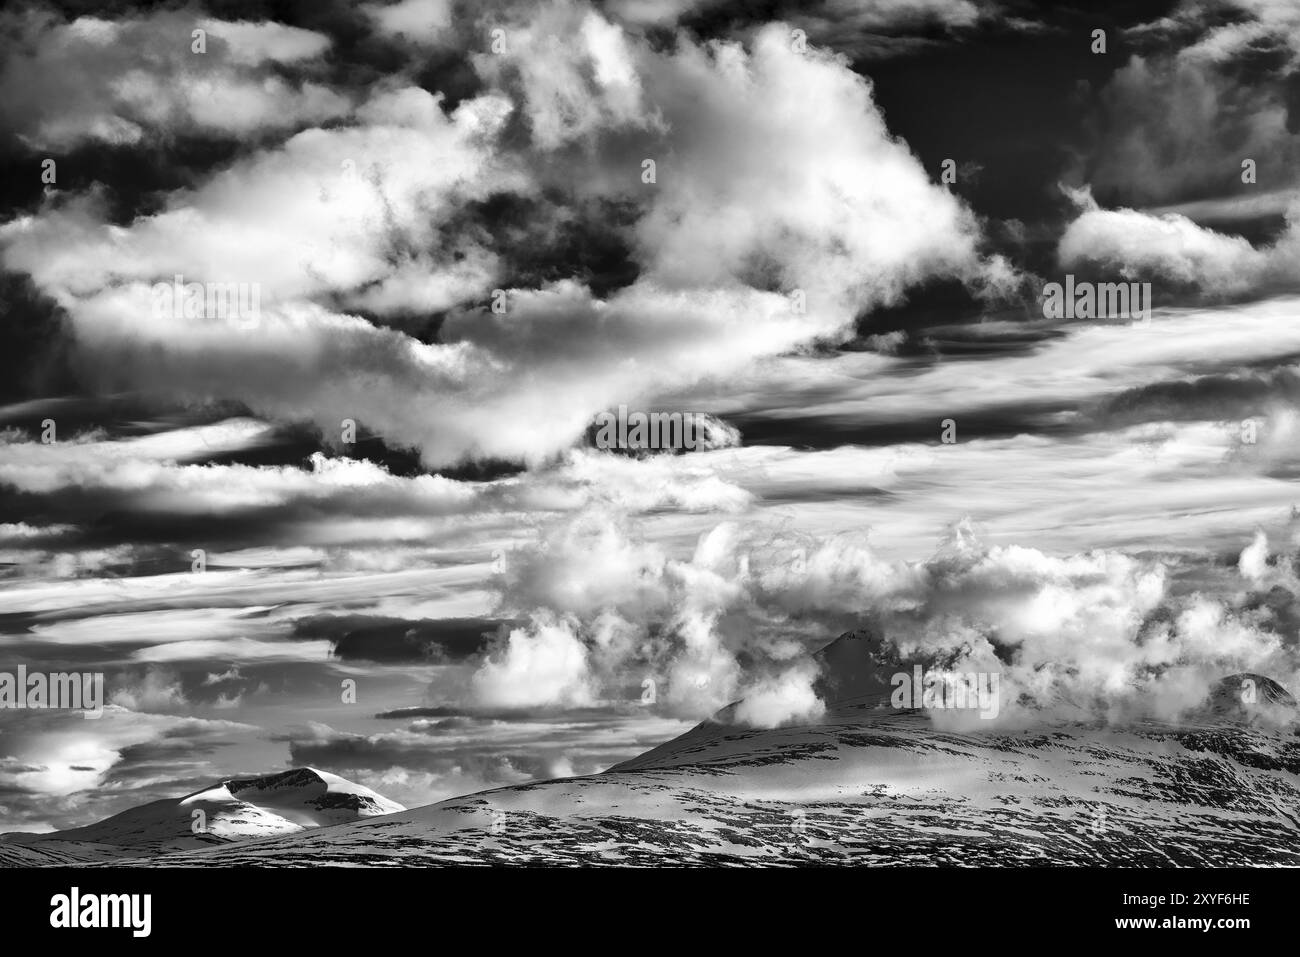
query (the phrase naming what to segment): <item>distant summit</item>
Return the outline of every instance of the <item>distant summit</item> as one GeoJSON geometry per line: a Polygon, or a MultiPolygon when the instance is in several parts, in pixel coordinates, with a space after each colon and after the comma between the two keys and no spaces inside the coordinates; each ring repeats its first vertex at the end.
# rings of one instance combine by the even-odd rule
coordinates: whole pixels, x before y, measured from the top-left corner
{"type": "Polygon", "coordinates": [[[0,843],[0,863],[12,858],[56,856],[66,852],[109,857],[126,850],[148,853],[190,849],[262,837],[290,834],[321,826],[347,823],[404,810],[403,806],[363,786],[315,768],[303,767],[264,776],[227,779],[183,797],[150,802],[87,826],[44,834],[9,834],[0,843]]]}
{"type": "Polygon", "coordinates": [[[814,684],[814,689],[821,700],[829,706],[890,692],[891,676],[910,667],[873,627],[846,632],[813,655],[820,667],[820,674],[814,684]]]}
{"type": "Polygon", "coordinates": [[[1251,673],[1238,673],[1222,679],[1210,694],[1204,712],[1216,720],[1230,720],[1251,723],[1263,720],[1286,722],[1293,721],[1300,717],[1300,709],[1295,698],[1278,682],[1267,676],[1251,673]]]}
{"type": "Polygon", "coordinates": [[[195,800],[219,792],[220,787],[240,801],[275,810],[287,819],[306,827],[322,826],[404,810],[403,806],[367,788],[330,773],[306,767],[260,777],[228,779],[212,792],[197,792],[183,800],[195,800]]]}

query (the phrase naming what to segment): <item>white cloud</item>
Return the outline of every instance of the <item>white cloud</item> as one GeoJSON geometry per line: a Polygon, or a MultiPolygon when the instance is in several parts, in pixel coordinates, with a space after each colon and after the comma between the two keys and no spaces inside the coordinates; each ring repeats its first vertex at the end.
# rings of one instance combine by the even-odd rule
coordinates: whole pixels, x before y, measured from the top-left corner
{"type": "Polygon", "coordinates": [[[1269,555],[1268,540],[1266,534],[1260,529],[1250,545],[1243,549],[1239,557],[1238,568],[1242,576],[1252,583],[1257,585],[1262,582],[1269,572],[1267,562],[1269,555]]]}
{"type": "Polygon", "coordinates": [[[1131,56],[1100,91],[1101,107],[1091,124],[1097,133],[1083,177],[1122,203],[1174,203],[1184,200],[1247,198],[1257,191],[1295,186],[1300,147],[1286,86],[1300,61],[1300,8],[1285,0],[1182,0],[1167,16],[1127,31],[1130,43],[1146,52],[1131,56]],[[1243,186],[1238,178],[1246,157],[1258,163],[1258,185],[1243,186]]]}
{"type": "Polygon", "coordinates": [[[703,46],[685,38],[667,52],[580,7],[561,3],[539,8],[512,26],[510,53],[475,59],[495,91],[464,101],[447,116],[436,97],[415,88],[381,90],[356,110],[354,126],[309,130],[237,162],[194,189],[173,193],[163,211],[116,228],[90,196],[70,197],[0,228],[6,268],[27,272],[71,314],[86,377],[101,389],[132,388],[184,398],[235,398],[269,419],[310,420],[328,437],[349,417],[438,466],[477,456],[541,462],[572,443],[600,410],[740,370],[749,362],[847,331],[858,312],[899,301],[909,287],[937,276],[954,276],[981,290],[1003,288],[1012,277],[1006,263],[981,256],[979,224],[952,193],[933,184],[916,158],[888,132],[865,80],[829,54],[793,52],[783,27],[761,30],[748,50],[733,42],[703,46]],[[624,232],[642,272],[635,283],[600,299],[577,280],[512,290],[504,316],[482,309],[502,271],[498,252],[476,224],[459,215],[467,204],[501,192],[533,197],[551,185],[579,191],[583,215],[598,215],[603,200],[634,204],[641,217],[624,232]],[[257,285],[262,310],[251,326],[230,317],[185,319],[151,313],[151,284],[179,275],[190,281],[257,285]],[[424,343],[345,312],[354,307],[395,315],[451,309],[438,343],[424,343]],[[514,109],[528,117],[531,141],[520,145],[501,135],[514,109]],[[661,164],[655,186],[639,183],[642,156],[661,164]]]}
{"type": "Polygon", "coordinates": [[[534,619],[531,629],[512,629],[500,650],[488,656],[471,680],[471,691],[477,701],[484,706],[509,708],[574,707],[593,703],[584,648],[566,621],[544,616],[534,619]]]}
{"type": "Polygon", "coordinates": [[[817,676],[815,668],[792,668],[776,677],[762,680],[748,692],[738,705],[735,714],[737,721],[751,726],[769,728],[791,723],[815,723],[824,713],[825,705],[817,696],[813,686],[817,676]]]}
{"type": "Polygon", "coordinates": [[[361,9],[373,22],[377,31],[382,35],[399,38],[420,46],[436,46],[447,42],[447,35],[452,23],[452,0],[398,0],[390,3],[369,3],[362,5],[361,9]]]}
{"type": "Polygon", "coordinates": [[[322,34],[274,23],[229,22],[166,11],[115,21],[85,16],[65,24],[44,13],[12,14],[0,82],[0,123],[14,130],[34,148],[67,149],[87,140],[119,145],[179,134],[200,133],[242,136],[319,122],[346,114],[350,101],[326,86],[307,79],[289,81],[270,67],[299,65],[319,59],[329,48],[329,39],[322,34]],[[192,53],[191,33],[198,28],[207,31],[207,53],[192,53]]]}
{"type": "Polygon", "coordinates": [[[48,798],[73,796],[100,787],[111,774],[159,752],[158,748],[186,752],[183,759],[172,761],[171,773],[183,775],[188,767],[207,767],[206,754],[216,746],[229,743],[232,735],[256,730],[248,725],[182,716],[136,712],[110,703],[99,720],[90,721],[56,712],[38,713],[7,731],[6,759],[0,759],[0,782],[13,796],[24,792],[48,798]],[[132,752],[147,757],[133,759],[132,752]]]}
{"type": "MultiPolygon", "coordinates": [[[[1279,637],[1239,605],[1230,581],[1217,599],[1175,588],[1167,561],[1103,550],[1060,556],[1021,546],[987,546],[963,525],[931,558],[919,562],[884,558],[853,532],[805,547],[799,535],[756,525],[715,527],[700,537],[690,560],[666,559],[662,551],[594,515],[562,527],[503,581],[503,610],[540,615],[536,633],[520,631],[511,639],[513,669],[493,663],[484,670],[522,676],[525,666],[565,676],[541,684],[566,689],[580,681],[585,694],[609,693],[633,675],[649,675],[657,682],[655,704],[671,713],[704,717],[734,699],[745,700],[740,720],[766,725],[808,719],[819,713],[805,656],[845,621],[874,620],[905,660],[940,661],[950,670],[1001,673],[1003,715],[1010,721],[1023,714],[1022,694],[1039,706],[1076,716],[1150,714],[1171,718],[1197,705],[1219,677],[1248,670],[1293,680],[1298,665],[1279,637]],[[793,621],[821,625],[807,634],[812,644],[791,639],[793,621]]],[[[532,703],[563,698],[555,689],[532,703]]]]}
{"type": "Polygon", "coordinates": [[[122,684],[123,678],[118,679],[110,697],[111,703],[138,712],[174,712],[188,708],[190,704],[175,673],[164,669],[149,668],[136,680],[129,684],[122,684]]]}
{"type": "Polygon", "coordinates": [[[1152,214],[1129,209],[1086,209],[1069,224],[1058,244],[1058,258],[1065,269],[1092,262],[1110,267],[1126,278],[1139,277],[1161,279],[1196,287],[1211,294],[1232,295],[1253,292],[1268,281],[1300,280],[1300,266],[1296,255],[1300,248],[1300,235],[1296,231],[1294,211],[1288,231],[1271,246],[1257,248],[1244,238],[1218,233],[1176,213],[1152,214]]]}
{"type": "MultiPolygon", "coordinates": [[[[293,305],[312,297],[354,291],[372,299],[380,295],[409,308],[442,308],[447,302],[403,301],[394,288],[378,293],[374,284],[399,280],[419,261],[436,273],[437,257],[455,252],[436,248],[436,226],[461,202],[510,186],[479,137],[489,136],[503,118],[506,105],[493,99],[465,103],[450,117],[443,114],[436,97],[414,87],[378,93],[358,111],[361,126],[299,132],[281,146],[235,162],[195,190],[173,193],[164,211],[140,218],[127,230],[107,225],[93,197],[79,196],[34,217],[18,219],[0,229],[7,268],[26,271],[83,315],[77,299],[99,296],[101,312],[119,306],[132,309],[135,319],[118,318],[126,326],[138,321],[151,335],[164,338],[185,333],[184,323],[161,324],[153,315],[151,285],[181,275],[185,281],[258,284],[262,303],[293,305]],[[411,250],[407,262],[391,263],[394,248],[411,250]],[[119,302],[123,289],[136,294],[133,302],[119,302]]],[[[484,268],[481,251],[463,249],[484,268]]],[[[466,276],[464,262],[453,275],[466,276]]]]}

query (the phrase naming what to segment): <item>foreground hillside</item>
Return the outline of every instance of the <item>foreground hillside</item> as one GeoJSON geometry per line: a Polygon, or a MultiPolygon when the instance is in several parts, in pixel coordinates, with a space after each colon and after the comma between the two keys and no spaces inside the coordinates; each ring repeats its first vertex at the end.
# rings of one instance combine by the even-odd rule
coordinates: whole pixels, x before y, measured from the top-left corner
{"type": "Polygon", "coordinates": [[[171,865],[442,864],[667,864],[826,863],[938,865],[1114,864],[1125,865],[1300,864],[1300,739],[1291,731],[1226,723],[1178,727],[1150,724],[1123,730],[1073,725],[1011,733],[940,731],[923,712],[898,712],[864,703],[836,709],[821,726],[766,730],[709,730],[604,774],[503,788],[358,823],[212,849],[162,855],[154,863],[171,865]]]}
{"type": "Polygon", "coordinates": [[[941,713],[892,707],[888,675],[909,669],[872,633],[851,631],[818,652],[818,696],[830,705],[817,724],[761,730],[736,725],[733,705],[673,740],[599,774],[495,789],[408,811],[361,786],[309,768],[260,779],[236,779],[176,801],[148,804],[96,825],[0,847],[0,863],[40,865],[80,861],[197,866],[263,865],[606,864],[660,865],[820,863],[934,865],[1300,865],[1300,746],[1295,698],[1262,674],[1226,677],[1195,714],[1179,725],[1142,722],[1121,726],[1041,720],[1012,729],[973,719],[954,731],[941,713]],[[189,833],[190,815],[200,807],[208,812],[208,834],[189,833]]]}

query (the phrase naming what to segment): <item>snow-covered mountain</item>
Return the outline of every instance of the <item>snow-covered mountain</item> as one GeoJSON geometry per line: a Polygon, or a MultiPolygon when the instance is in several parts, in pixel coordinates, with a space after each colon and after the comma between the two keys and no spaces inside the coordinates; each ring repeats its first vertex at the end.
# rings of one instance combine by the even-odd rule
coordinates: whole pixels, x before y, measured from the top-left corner
{"type": "Polygon", "coordinates": [[[821,725],[770,730],[704,729],[603,774],[502,788],[354,824],[207,850],[165,855],[155,862],[170,865],[303,865],[311,863],[720,864],[822,862],[874,864],[1072,864],[1189,865],[1300,864],[1300,740],[1293,732],[1225,723],[1183,727],[1151,724],[1124,729],[1066,726],[1011,732],[955,732],[936,729],[925,713],[858,706],[837,709],[821,725]]]}
{"type": "Polygon", "coordinates": [[[63,863],[68,859],[101,859],[202,847],[268,836],[292,834],[325,825],[345,823],[404,810],[403,806],[365,787],[328,772],[306,767],[260,777],[228,779],[180,798],[159,800],[134,808],[88,826],[47,834],[8,835],[0,845],[0,863],[63,863]]]}
{"type": "MultiPolygon", "coordinates": [[[[180,846],[158,856],[117,862],[189,866],[349,864],[796,864],[1023,865],[1034,864],[1199,865],[1300,864],[1300,740],[1295,699],[1281,686],[1262,675],[1230,675],[1193,718],[1178,725],[1148,721],[1123,726],[1045,721],[1028,728],[947,729],[925,710],[890,707],[887,674],[899,667],[873,635],[848,633],[819,653],[827,712],[817,724],[763,730],[741,727],[730,720],[734,705],[677,738],[601,774],[505,787],[328,828],[279,832],[217,847],[180,846]]],[[[288,822],[262,783],[247,784],[258,808],[288,822]]],[[[262,819],[243,811],[241,836],[255,835],[262,819]]]]}

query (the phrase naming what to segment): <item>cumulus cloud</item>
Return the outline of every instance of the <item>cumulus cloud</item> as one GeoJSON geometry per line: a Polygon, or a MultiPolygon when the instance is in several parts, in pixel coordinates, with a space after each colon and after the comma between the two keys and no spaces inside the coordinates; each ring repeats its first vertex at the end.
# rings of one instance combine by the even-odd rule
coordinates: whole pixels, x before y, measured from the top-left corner
{"type": "Polygon", "coordinates": [[[735,718],[740,723],[756,727],[770,728],[789,723],[815,723],[825,711],[825,704],[819,699],[813,686],[817,676],[817,669],[805,665],[801,668],[793,668],[775,677],[764,679],[748,691],[735,710],[735,718]]]}
{"type": "Polygon", "coordinates": [[[184,709],[190,705],[176,673],[166,669],[150,668],[137,678],[122,676],[115,681],[115,688],[111,696],[112,703],[133,711],[166,713],[184,709]]]}
{"type": "Polygon", "coordinates": [[[375,28],[381,35],[401,39],[418,46],[436,46],[446,42],[448,31],[452,23],[452,0],[398,0],[395,2],[362,4],[361,11],[372,20],[375,28]]]}
{"type": "Polygon", "coordinates": [[[544,617],[534,622],[534,628],[511,630],[499,650],[490,654],[473,677],[472,688],[477,700],[490,707],[518,708],[543,707],[574,707],[593,703],[589,686],[584,649],[567,622],[544,617]]]}
{"type": "MultiPolygon", "coordinates": [[[[602,130],[600,164],[575,158],[593,174],[583,179],[588,191],[642,199],[649,207],[634,229],[638,258],[652,280],[673,289],[725,287],[739,281],[758,289],[804,290],[809,318],[802,334],[835,332],[857,311],[897,301],[908,286],[936,274],[992,283],[1005,279],[1003,264],[980,257],[977,221],[954,195],[932,183],[917,158],[889,133],[866,80],[849,70],[843,60],[814,47],[802,53],[792,49],[788,27],[774,23],[757,32],[748,48],[727,41],[704,46],[680,38],[674,51],[659,53],[603,28],[585,42],[565,44],[571,64],[564,98],[527,82],[528,55],[477,58],[481,70],[521,100],[540,144],[554,148],[602,130]],[[640,182],[644,159],[656,160],[655,183],[640,182]],[[824,105],[818,112],[805,109],[809,96],[824,105]],[[566,104],[580,94],[584,105],[577,111],[566,104]]],[[[592,23],[590,12],[579,23],[592,23]]]]}
{"type": "Polygon", "coordinates": [[[1098,137],[1089,153],[1085,178],[1118,202],[1141,204],[1237,195],[1266,187],[1240,186],[1241,160],[1251,158],[1258,164],[1258,184],[1294,186],[1300,149],[1300,120],[1289,92],[1300,63],[1300,18],[1293,4],[1261,0],[1183,0],[1165,17],[1132,29],[1126,39],[1139,49],[1102,89],[1094,126],[1098,137]]]}
{"type": "MultiPolygon", "coordinates": [[[[813,690],[818,671],[807,656],[849,622],[872,622],[901,659],[939,665],[949,671],[999,673],[1004,720],[1021,720],[1026,711],[1119,719],[1142,715],[1173,719],[1200,705],[1219,678],[1247,670],[1294,680],[1299,665],[1295,647],[1226,588],[1219,599],[1174,589],[1166,562],[1106,550],[1058,557],[1024,546],[987,546],[963,523],[927,561],[888,560],[878,556],[861,535],[846,533],[812,545],[787,532],[722,524],[701,537],[690,560],[672,560],[624,527],[590,516],[562,527],[530,556],[521,556],[502,582],[503,600],[509,608],[530,607],[537,618],[534,629],[512,634],[508,659],[484,662],[475,682],[496,681],[529,668],[544,676],[531,703],[563,701],[578,686],[586,696],[615,692],[630,674],[654,675],[653,702],[670,713],[702,717],[738,699],[737,721],[766,726],[816,718],[823,706],[813,690]]],[[[1246,558],[1242,570],[1252,572],[1255,558],[1246,558]]]]}
{"type": "Polygon", "coordinates": [[[1130,209],[1101,209],[1088,199],[1078,216],[1070,222],[1059,241],[1057,253],[1062,267],[1071,268],[1085,263],[1110,268],[1127,278],[1153,278],[1220,296],[1238,296],[1244,293],[1259,293],[1264,286],[1294,285],[1300,278],[1300,208],[1293,204],[1288,211],[1288,226],[1284,233],[1268,246],[1256,247],[1243,237],[1224,234],[1199,225],[1185,215],[1172,212],[1156,214],[1130,209]]]}
{"type": "Polygon", "coordinates": [[[1243,577],[1255,584],[1261,583],[1268,574],[1268,567],[1267,563],[1269,552],[1267,535],[1260,529],[1250,545],[1243,549],[1239,557],[1238,568],[1243,577]]]}
{"type": "Polygon", "coordinates": [[[328,51],[330,39],[319,33],[275,23],[230,22],[167,11],[117,21],[84,16],[66,24],[38,7],[0,19],[0,40],[5,65],[0,72],[0,124],[13,131],[34,148],[67,149],[89,140],[112,145],[131,145],[193,133],[237,137],[313,124],[343,115],[351,107],[347,97],[310,78],[287,79],[280,70],[317,61],[328,51]],[[207,52],[193,52],[194,30],[206,31],[207,52]]]}
{"type": "Polygon", "coordinates": [[[507,76],[517,92],[534,141],[543,150],[552,150],[569,142],[619,128],[663,128],[663,122],[651,114],[634,59],[635,39],[594,11],[573,3],[548,3],[534,10],[514,11],[509,27],[499,27],[506,36],[504,53],[480,53],[475,60],[478,70],[495,81],[507,76]]]}
{"type": "Polygon", "coordinates": [[[580,6],[557,2],[531,12],[512,26],[512,36],[537,40],[474,57],[486,90],[446,113],[438,98],[415,88],[380,90],[356,110],[349,125],[304,131],[169,197],[164,210],[115,228],[92,195],[61,198],[0,228],[5,267],[27,273],[72,316],[85,378],[101,388],[129,387],[181,398],[234,398],[271,419],[308,420],[328,435],[351,417],[437,466],[477,457],[540,461],[577,440],[597,411],[739,369],[751,361],[846,332],[858,313],[900,301],[910,287],[937,276],[955,277],[984,292],[1004,289],[1012,278],[1006,262],[982,255],[979,223],[952,193],[931,183],[919,161],[888,132],[866,81],[829,53],[792,51],[786,28],[762,29],[750,43],[700,44],[684,35],[667,51],[580,6]],[[616,202],[637,211],[622,234],[641,272],[634,282],[602,298],[578,279],[561,279],[538,288],[505,288],[505,313],[484,306],[504,272],[495,242],[463,210],[494,195],[534,196],[539,188],[578,192],[585,215],[616,202]],[[261,293],[258,317],[156,315],[153,285],[179,275],[193,282],[247,284],[261,293]],[[436,342],[420,341],[355,314],[368,310],[381,316],[449,310],[436,342]],[[654,184],[641,183],[642,158],[656,158],[660,167],[654,184]],[[529,129],[524,144],[505,134],[514,116],[529,129]]]}
{"type": "MultiPolygon", "coordinates": [[[[153,320],[152,336],[165,339],[168,331],[151,298],[154,283],[170,283],[178,273],[185,281],[257,284],[266,304],[299,304],[313,297],[374,290],[421,258],[436,273],[437,244],[437,227],[456,204],[487,195],[488,189],[509,189],[512,185],[479,138],[499,124],[508,105],[490,98],[463,103],[450,117],[443,113],[435,96],[413,87],[378,93],[358,110],[359,125],[328,130],[312,129],[295,135],[282,145],[238,161],[194,190],[172,194],[164,211],[138,219],[126,232],[106,224],[95,196],[81,195],[4,226],[5,266],[30,273],[41,285],[66,297],[75,309],[77,299],[102,296],[103,311],[112,311],[114,299],[134,293],[136,302],[120,304],[141,310],[137,321],[153,320]]],[[[443,308],[447,302],[416,301],[412,307],[443,308]]],[[[223,316],[205,316],[217,328],[223,316]]]]}
{"type": "Polygon", "coordinates": [[[1259,182],[1295,184],[1291,171],[1300,152],[1300,143],[1288,129],[1288,111],[1280,90],[1264,85],[1247,86],[1215,65],[1187,58],[1186,51],[1171,57],[1135,57],[1116,74],[1102,94],[1102,114],[1107,118],[1099,143],[1094,147],[1090,179],[1099,189],[1130,203],[1165,203],[1181,199],[1230,194],[1240,181],[1242,159],[1252,158],[1258,165],[1259,182]]]}

